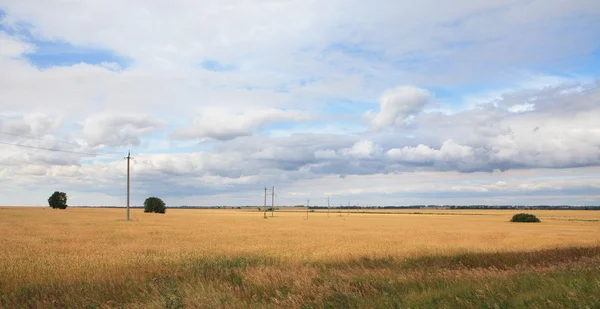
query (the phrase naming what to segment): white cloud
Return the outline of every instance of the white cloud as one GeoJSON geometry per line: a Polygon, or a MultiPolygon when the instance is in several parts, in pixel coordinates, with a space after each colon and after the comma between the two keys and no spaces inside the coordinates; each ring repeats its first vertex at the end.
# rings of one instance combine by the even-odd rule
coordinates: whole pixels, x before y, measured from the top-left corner
{"type": "Polygon", "coordinates": [[[260,110],[248,110],[243,113],[235,113],[227,109],[221,108],[213,108],[199,111],[200,116],[193,118],[190,125],[178,129],[173,132],[172,137],[178,139],[189,139],[210,138],[218,140],[229,140],[241,136],[245,136],[252,135],[254,130],[259,130],[270,124],[288,122],[301,122],[308,121],[312,118],[307,112],[296,110],[278,110],[274,109],[260,110]]]}
{"type": "Polygon", "coordinates": [[[327,150],[322,150],[320,149],[314,152],[315,159],[320,160],[325,159],[323,160],[334,159],[340,158],[339,157],[338,153],[334,150],[329,149],[327,150]]]}
{"type": "Polygon", "coordinates": [[[413,163],[435,163],[436,161],[456,163],[457,162],[473,160],[474,158],[474,151],[471,147],[458,144],[452,140],[447,140],[442,145],[439,150],[431,148],[425,145],[421,144],[416,147],[405,147],[401,149],[395,148],[388,150],[387,154],[391,159],[413,163]]]}
{"type": "Polygon", "coordinates": [[[527,103],[523,104],[517,104],[512,106],[507,110],[513,113],[520,113],[533,111],[535,108],[535,104],[527,103]]]}
{"type": "Polygon", "coordinates": [[[0,130],[36,136],[43,140],[5,136],[0,140],[31,146],[87,152],[104,151],[100,158],[5,146],[0,153],[0,176],[11,181],[1,190],[7,201],[31,200],[60,185],[80,191],[79,202],[121,201],[124,166],[120,147],[131,146],[135,154],[136,195],[157,192],[188,202],[196,198],[207,205],[215,195],[240,204],[252,202],[254,189],[274,182],[294,192],[348,194],[363,193],[376,201],[404,204],[428,199],[428,192],[463,201],[474,194],[488,201],[501,200],[503,189],[515,202],[526,197],[511,193],[536,187],[539,201],[559,187],[593,200],[585,190],[596,183],[595,174],[578,168],[595,169],[600,163],[597,155],[600,144],[598,85],[570,69],[583,66],[596,48],[600,31],[600,8],[595,1],[459,1],[444,7],[433,1],[301,1],[240,3],[236,1],[207,2],[187,1],[166,4],[155,1],[52,2],[7,0],[0,5],[3,15],[0,25],[0,130]],[[40,69],[27,59],[45,46],[65,48],[70,45],[77,49],[99,49],[127,62],[83,58],[74,65],[49,64],[40,69]],[[456,105],[447,107],[454,113],[440,114],[429,109],[439,88],[455,90],[456,105]],[[204,70],[203,61],[212,61],[230,69],[223,72],[204,70]],[[527,180],[540,174],[560,180],[527,180]],[[586,182],[569,178],[570,172],[577,172],[586,182]],[[370,132],[358,122],[366,116],[370,132]],[[546,68],[557,76],[531,70],[546,68]],[[58,140],[78,141],[74,145],[60,144],[58,140]]]}
{"type": "Polygon", "coordinates": [[[422,144],[417,145],[419,146],[413,147],[405,147],[401,149],[397,148],[393,148],[387,151],[387,155],[391,158],[395,160],[399,160],[416,163],[433,162],[438,156],[439,151],[422,144]]]}
{"type": "Polygon", "coordinates": [[[166,125],[164,121],[145,116],[137,115],[95,115],[85,120],[83,124],[83,136],[89,145],[94,146],[102,145],[113,146],[140,145],[140,138],[156,132],[166,125]]]}
{"type": "Polygon", "coordinates": [[[368,111],[364,116],[371,121],[371,127],[375,130],[380,130],[389,127],[398,127],[403,126],[409,117],[421,112],[426,105],[432,101],[432,94],[426,90],[412,86],[400,86],[396,88],[385,92],[380,99],[380,112],[368,111]]]}
{"type": "Polygon", "coordinates": [[[342,154],[349,156],[353,158],[362,159],[366,159],[373,158],[373,156],[379,154],[381,150],[373,141],[367,140],[360,140],[351,147],[353,148],[346,149],[342,149],[342,154]]]}
{"type": "Polygon", "coordinates": [[[27,52],[35,51],[35,47],[29,44],[23,42],[14,37],[8,35],[4,32],[0,30],[0,46],[3,48],[0,48],[0,59],[5,58],[18,57],[27,52]]]}
{"type": "Polygon", "coordinates": [[[32,113],[25,115],[7,115],[5,116],[0,114],[0,131],[7,133],[22,135],[29,135],[38,137],[43,136],[50,131],[58,128],[62,122],[62,120],[42,113],[32,113]]]}

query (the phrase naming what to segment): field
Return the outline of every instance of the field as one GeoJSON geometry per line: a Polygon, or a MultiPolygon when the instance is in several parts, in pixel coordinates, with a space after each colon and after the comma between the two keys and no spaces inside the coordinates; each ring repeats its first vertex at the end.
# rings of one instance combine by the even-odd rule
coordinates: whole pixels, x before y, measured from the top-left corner
{"type": "Polygon", "coordinates": [[[538,216],[543,223],[509,223],[510,216],[520,211],[508,210],[424,210],[378,211],[309,212],[307,221],[305,211],[277,211],[266,219],[256,210],[184,210],[168,209],[166,215],[144,214],[139,208],[132,211],[133,221],[124,221],[125,210],[69,208],[65,210],[27,207],[2,207],[0,213],[0,308],[266,308],[344,308],[361,307],[390,308],[511,308],[516,307],[539,308],[600,308],[600,212],[563,210],[549,211],[527,211],[538,216]]]}

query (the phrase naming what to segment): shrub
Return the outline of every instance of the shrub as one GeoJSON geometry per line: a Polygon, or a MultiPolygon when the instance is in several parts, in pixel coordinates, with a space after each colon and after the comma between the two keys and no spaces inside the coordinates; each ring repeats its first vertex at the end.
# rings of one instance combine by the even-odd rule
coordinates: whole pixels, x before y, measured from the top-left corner
{"type": "Polygon", "coordinates": [[[49,206],[52,208],[57,209],[66,209],[67,207],[67,194],[63,192],[55,191],[48,199],[49,206]]]}
{"type": "Polygon", "coordinates": [[[166,206],[162,199],[155,197],[150,197],[145,200],[144,205],[144,212],[147,213],[159,213],[164,214],[166,211],[166,206]]]}
{"type": "Polygon", "coordinates": [[[535,215],[531,214],[523,213],[518,213],[520,214],[516,214],[512,217],[511,222],[540,222],[540,221],[535,215]]]}

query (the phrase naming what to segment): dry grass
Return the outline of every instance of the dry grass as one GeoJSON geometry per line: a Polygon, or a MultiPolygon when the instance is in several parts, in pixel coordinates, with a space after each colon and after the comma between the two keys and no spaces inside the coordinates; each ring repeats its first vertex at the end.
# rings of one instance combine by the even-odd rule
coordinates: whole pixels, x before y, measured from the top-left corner
{"type": "MultiPolygon", "coordinates": [[[[479,261],[499,259],[496,264],[474,266],[463,270],[449,270],[441,276],[425,271],[430,280],[463,280],[467,277],[478,278],[479,268],[492,268],[497,278],[515,274],[514,266],[527,257],[504,252],[525,252],[568,247],[600,248],[600,211],[531,211],[543,221],[539,224],[509,223],[510,217],[518,211],[498,210],[410,210],[382,213],[332,212],[328,218],[326,211],[310,212],[308,221],[304,212],[277,212],[266,220],[262,218],[262,212],[242,210],[168,210],[166,215],[145,214],[140,210],[133,210],[133,222],[122,221],[125,213],[124,209],[92,209],[70,208],[64,211],[45,208],[4,207],[0,212],[0,291],[15,293],[23,289],[38,291],[35,299],[49,300],[50,287],[74,288],[87,284],[102,290],[103,299],[118,299],[117,304],[129,303],[128,307],[157,307],[169,305],[163,293],[142,289],[125,295],[117,289],[128,283],[146,287],[148,278],[163,278],[151,290],[170,282],[176,304],[228,304],[234,307],[262,304],[284,307],[297,307],[312,300],[324,305],[331,295],[352,295],[358,290],[347,283],[357,278],[368,278],[375,283],[392,277],[399,267],[406,270],[408,261],[414,261],[421,266],[405,272],[403,282],[416,282],[422,278],[424,269],[452,269],[420,258],[430,256],[474,257],[479,261]],[[316,279],[333,286],[321,287],[314,300],[307,298],[310,293],[290,292],[310,290],[316,279]],[[322,269],[328,265],[344,265],[328,270],[324,279],[322,269]],[[197,264],[215,271],[209,275],[204,269],[198,274],[197,264]],[[332,287],[351,289],[342,293],[332,287]],[[140,295],[144,295],[145,305],[140,304],[140,295]],[[220,298],[234,296],[226,302],[220,298]]],[[[584,269],[597,269],[598,249],[584,253],[561,253],[543,266],[537,265],[528,271],[569,267],[569,262],[559,256],[583,258],[584,269]]],[[[62,296],[63,304],[81,304],[81,292],[62,296]]],[[[377,285],[367,284],[360,292],[376,296],[377,285]]],[[[7,304],[33,295],[18,293],[8,298],[7,304]]],[[[50,302],[34,302],[31,307],[61,307],[50,302]]],[[[333,304],[342,304],[334,299],[333,304]]]]}

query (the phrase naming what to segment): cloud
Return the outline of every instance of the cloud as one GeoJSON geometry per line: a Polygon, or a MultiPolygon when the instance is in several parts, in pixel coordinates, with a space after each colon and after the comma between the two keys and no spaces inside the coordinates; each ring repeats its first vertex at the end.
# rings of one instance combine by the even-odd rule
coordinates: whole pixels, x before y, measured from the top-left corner
{"type": "MultiPolygon", "coordinates": [[[[567,91],[562,87],[510,95],[476,109],[450,114],[431,112],[421,112],[412,119],[413,124],[401,132],[396,131],[364,134],[360,136],[345,134],[294,134],[282,137],[249,135],[219,142],[205,151],[176,154],[134,154],[136,159],[133,170],[140,196],[155,192],[182,197],[191,195],[234,194],[272,183],[295,188],[306,182],[340,176],[357,181],[362,177],[402,174],[412,178],[451,173],[457,178],[441,193],[456,197],[459,192],[465,196],[482,193],[500,194],[501,188],[513,188],[514,194],[536,190],[546,195],[559,189],[557,185],[540,185],[530,181],[513,187],[505,178],[490,178],[490,185],[474,186],[460,185],[459,175],[467,173],[481,177],[481,172],[495,174],[498,169],[504,171],[540,169],[576,169],[583,166],[590,168],[599,165],[600,131],[595,120],[600,112],[598,101],[600,92],[595,84],[571,86],[580,91],[567,91]],[[509,102],[527,100],[536,97],[536,109],[528,113],[511,113],[504,108],[509,102]],[[498,180],[506,182],[504,186],[497,185],[498,180]]],[[[16,172],[21,178],[29,175],[34,178],[22,179],[16,183],[31,186],[41,186],[41,174],[77,184],[81,191],[99,188],[108,194],[119,195],[121,191],[115,184],[123,181],[124,169],[120,161],[79,164],[80,156],[56,156],[52,153],[28,154],[25,162],[8,161],[24,151],[15,148],[14,153],[8,153],[0,163],[5,162],[4,173],[16,172]],[[18,167],[32,166],[24,169],[18,167]]],[[[164,128],[165,122],[141,116],[118,116],[98,115],[85,120],[81,137],[90,145],[122,145],[139,143],[146,135],[164,128]]],[[[382,185],[378,188],[364,189],[360,191],[384,194],[417,194],[382,185]]],[[[265,124],[283,114],[256,113],[265,124]]],[[[351,189],[341,184],[336,194],[354,194],[358,188],[351,189]]],[[[418,189],[425,193],[431,184],[418,189]]],[[[579,190],[577,185],[573,184],[573,190],[579,190]]],[[[40,116],[29,119],[46,119],[40,116]]]]}
{"type": "Polygon", "coordinates": [[[360,140],[354,144],[351,148],[342,149],[341,152],[343,155],[358,159],[367,159],[372,158],[376,155],[378,155],[381,151],[378,145],[376,145],[373,141],[367,140],[360,140]]]}
{"type": "MultiPolygon", "coordinates": [[[[426,193],[432,185],[423,175],[444,175],[451,172],[457,182],[449,184],[438,194],[457,197],[458,192],[465,196],[482,193],[494,195],[510,189],[516,195],[533,190],[546,194],[559,190],[559,186],[527,182],[512,186],[508,178],[490,178],[488,185],[460,185],[460,175],[466,172],[480,178],[482,172],[497,175],[497,170],[506,171],[540,169],[576,169],[583,166],[590,168],[599,165],[600,131],[595,121],[600,111],[597,104],[600,93],[596,86],[584,85],[585,91],[566,91],[561,87],[528,93],[523,99],[535,94],[537,109],[529,113],[510,113],[504,109],[502,100],[479,108],[449,115],[433,112],[422,112],[413,119],[415,126],[406,127],[412,138],[398,138],[402,133],[397,132],[361,137],[344,134],[295,134],[283,137],[243,136],[215,144],[210,150],[180,154],[136,155],[133,171],[140,195],[161,192],[166,195],[185,196],[192,194],[220,194],[250,191],[265,184],[277,183],[281,186],[297,187],[307,181],[317,181],[335,175],[359,181],[360,177],[401,174],[426,182],[419,190],[426,193]],[[570,102],[569,113],[556,113],[565,106],[562,102],[570,102]],[[415,145],[410,145],[415,141],[422,141],[415,145]]],[[[34,156],[28,156],[31,168],[19,170],[18,175],[30,176],[49,175],[77,183],[84,190],[89,186],[100,186],[109,194],[120,194],[114,183],[121,181],[125,174],[122,163],[117,162],[77,165],[77,156],[66,162],[57,162],[34,156]]],[[[162,128],[163,123],[141,117],[109,117],[102,115],[85,121],[86,128],[106,128],[85,139],[89,144],[134,143],[151,131],[162,128]]],[[[417,194],[382,185],[378,188],[360,190],[374,194],[417,194]]],[[[341,184],[336,194],[354,194],[358,188],[351,189],[341,184]]],[[[18,183],[32,185],[39,182],[36,177],[18,183]]],[[[4,169],[13,170],[25,165],[20,162],[4,169]]],[[[585,185],[572,185],[573,191],[585,185]]],[[[5,160],[16,155],[10,153],[5,160]]]]}
{"type": "Polygon", "coordinates": [[[474,158],[474,151],[471,147],[458,144],[452,140],[446,140],[439,149],[433,149],[420,143],[417,147],[405,147],[401,149],[393,148],[387,151],[387,154],[390,159],[411,163],[421,164],[443,162],[459,162],[472,161],[474,158]]]}
{"type": "Polygon", "coordinates": [[[527,103],[523,104],[518,104],[511,106],[508,110],[513,113],[520,113],[533,111],[535,109],[535,105],[530,103],[527,103]]]}
{"type": "Polygon", "coordinates": [[[40,113],[32,113],[25,115],[14,115],[4,116],[0,114],[0,132],[22,135],[43,136],[50,131],[58,129],[63,120],[40,113]]]}
{"type": "Polygon", "coordinates": [[[249,136],[256,130],[260,130],[271,124],[290,122],[303,122],[308,121],[312,118],[309,113],[297,110],[279,110],[275,109],[259,110],[251,110],[241,113],[233,113],[227,109],[217,108],[211,109],[204,109],[198,117],[193,118],[190,125],[175,130],[171,136],[176,139],[192,139],[209,138],[217,140],[230,140],[242,136],[249,136]]]}
{"type": "Polygon", "coordinates": [[[167,124],[163,121],[144,116],[130,115],[121,116],[113,115],[96,115],[86,119],[83,124],[83,136],[89,145],[94,146],[102,145],[111,146],[121,146],[132,145],[136,146],[140,145],[140,138],[156,132],[164,127],[167,124]]]}
{"type": "MultiPolygon", "coordinates": [[[[592,166],[600,163],[597,153],[600,148],[600,127],[591,119],[600,116],[600,108],[591,106],[600,102],[600,91],[596,85],[585,85],[585,91],[564,91],[563,87],[546,88],[535,92],[516,93],[473,110],[469,110],[449,115],[438,113],[428,113],[417,116],[413,121],[415,125],[408,133],[421,143],[415,146],[393,147],[387,153],[390,158],[406,163],[425,164],[462,171],[532,168],[563,168],[583,166],[592,166]],[[511,106],[514,101],[527,101],[534,97],[536,109],[528,112],[515,113],[505,110],[503,106],[511,106]]],[[[571,86],[574,90],[580,86],[571,86]]],[[[382,144],[394,144],[390,141],[382,144]]]]}
{"type": "Polygon", "coordinates": [[[380,111],[377,113],[369,110],[364,116],[370,121],[372,130],[380,130],[389,127],[400,127],[404,125],[410,116],[413,116],[421,112],[426,105],[432,101],[432,94],[426,90],[412,86],[401,86],[385,92],[380,99],[380,111]]]}
{"type": "Polygon", "coordinates": [[[600,8],[595,1],[458,1],[444,8],[434,1],[290,1],[274,4],[270,1],[161,4],[156,1],[47,2],[6,0],[0,6],[0,75],[0,129],[35,136],[42,140],[2,136],[0,141],[30,146],[103,153],[94,157],[2,145],[0,160],[3,198],[23,204],[46,199],[46,192],[61,187],[77,190],[80,203],[110,202],[122,205],[124,180],[123,146],[134,152],[134,194],[141,199],[149,194],[167,194],[175,203],[210,204],[217,198],[225,203],[250,204],[261,198],[258,188],[274,184],[281,188],[280,198],[285,202],[285,191],[317,196],[333,193],[369,202],[399,204],[426,201],[504,201],[566,201],[571,194],[574,202],[593,203],[598,165],[600,107],[596,65],[600,28],[600,8]]]}
{"type": "Polygon", "coordinates": [[[18,57],[24,54],[24,53],[34,51],[35,47],[19,40],[18,39],[8,35],[4,32],[0,30],[0,46],[3,46],[0,50],[0,58],[18,57]]]}

